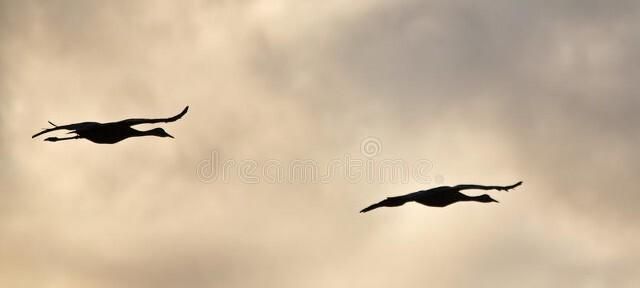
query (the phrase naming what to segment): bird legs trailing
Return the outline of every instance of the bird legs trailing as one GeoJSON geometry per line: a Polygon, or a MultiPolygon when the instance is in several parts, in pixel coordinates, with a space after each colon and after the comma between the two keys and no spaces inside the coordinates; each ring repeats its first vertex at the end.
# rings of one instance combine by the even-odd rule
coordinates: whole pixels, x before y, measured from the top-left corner
{"type": "Polygon", "coordinates": [[[408,200],[401,196],[397,197],[389,197],[382,201],[375,204],[371,205],[360,211],[360,213],[364,213],[381,207],[395,207],[404,205],[407,201],[408,200]]]}

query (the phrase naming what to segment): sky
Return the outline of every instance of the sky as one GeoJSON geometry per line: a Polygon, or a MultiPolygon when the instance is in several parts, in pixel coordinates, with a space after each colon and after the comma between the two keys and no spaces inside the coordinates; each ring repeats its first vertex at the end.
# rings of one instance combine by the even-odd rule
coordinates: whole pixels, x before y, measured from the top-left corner
{"type": "Polygon", "coordinates": [[[640,2],[636,1],[413,1],[298,1],[284,0],[200,1],[0,1],[0,287],[470,287],[637,287],[640,283],[640,196],[636,185],[639,178],[640,64],[640,2]],[[191,109],[181,120],[161,126],[177,139],[142,137],[107,146],[80,140],[52,143],[30,137],[48,125],[92,121],[107,122],[132,117],[169,117],[188,105],[191,109]],[[382,208],[362,215],[357,211],[381,199],[442,185],[472,184],[505,185],[519,181],[525,184],[510,192],[490,192],[500,203],[460,203],[441,209],[410,203],[398,208],[382,208]]]}

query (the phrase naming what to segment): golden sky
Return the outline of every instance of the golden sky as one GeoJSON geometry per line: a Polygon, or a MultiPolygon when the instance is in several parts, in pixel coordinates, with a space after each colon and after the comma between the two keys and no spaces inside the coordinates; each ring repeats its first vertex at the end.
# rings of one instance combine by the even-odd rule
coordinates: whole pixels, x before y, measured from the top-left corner
{"type": "Polygon", "coordinates": [[[640,283],[640,196],[638,192],[640,100],[640,3],[636,1],[424,1],[294,1],[290,0],[234,1],[0,1],[0,287],[576,287],[638,287],[640,283]],[[162,126],[177,139],[135,138],[113,145],[99,145],[83,140],[50,143],[30,138],[50,121],[60,124],[88,121],[108,122],[131,117],[165,117],[175,115],[187,104],[191,110],[182,120],[162,126]],[[413,204],[361,214],[357,211],[388,196],[399,195],[439,185],[474,184],[505,185],[521,180],[525,184],[512,192],[492,192],[499,204],[461,203],[440,210],[413,204]],[[349,160],[378,164],[398,160],[413,173],[418,163],[428,164],[421,175],[405,180],[352,178],[341,168],[325,179],[302,179],[291,173],[276,181],[260,173],[264,167],[288,167],[293,163],[312,163],[321,173],[334,164],[344,165],[349,160]],[[207,171],[214,158],[237,167],[224,182],[207,171]],[[237,168],[258,167],[252,172],[237,168]]]}

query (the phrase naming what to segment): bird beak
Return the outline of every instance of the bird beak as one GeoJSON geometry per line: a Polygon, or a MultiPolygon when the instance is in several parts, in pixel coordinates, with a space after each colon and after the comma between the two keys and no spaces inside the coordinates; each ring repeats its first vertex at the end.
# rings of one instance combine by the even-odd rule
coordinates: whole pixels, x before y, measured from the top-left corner
{"type": "Polygon", "coordinates": [[[493,200],[492,198],[493,202],[499,203],[500,202],[494,199],[493,200]]]}
{"type": "Polygon", "coordinates": [[[167,133],[167,137],[169,137],[173,139],[175,139],[173,136],[167,133]]]}

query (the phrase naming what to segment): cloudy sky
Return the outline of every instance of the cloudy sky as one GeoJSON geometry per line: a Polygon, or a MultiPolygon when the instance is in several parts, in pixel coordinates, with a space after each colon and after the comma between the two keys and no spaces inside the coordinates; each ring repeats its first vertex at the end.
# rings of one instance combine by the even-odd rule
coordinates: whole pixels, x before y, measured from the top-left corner
{"type": "Polygon", "coordinates": [[[0,287],[426,287],[637,287],[640,283],[640,194],[637,187],[640,168],[640,95],[640,3],[636,1],[442,1],[294,1],[290,0],[232,1],[2,1],[0,8],[0,287]],[[176,139],[140,138],[103,146],[83,140],[53,143],[30,138],[50,121],[59,124],[87,121],[111,121],[131,117],[165,117],[177,114],[187,104],[191,110],[182,120],[164,126],[176,139]],[[509,184],[521,180],[525,184],[514,191],[494,193],[500,204],[461,203],[440,210],[414,204],[359,214],[360,209],[385,197],[443,185],[464,183],[509,184]],[[406,182],[374,175],[355,179],[343,170],[350,160],[378,164],[396,160],[411,176],[406,182]],[[340,168],[321,181],[286,172],[291,163],[311,163],[321,172],[335,166],[340,168]],[[232,163],[227,178],[215,177],[216,163],[232,163]],[[285,171],[273,182],[272,172],[285,171]]]}

